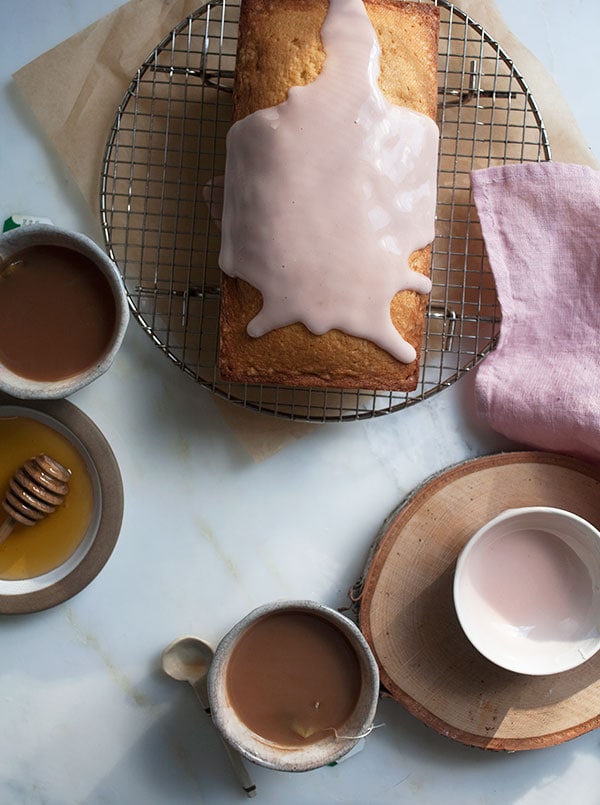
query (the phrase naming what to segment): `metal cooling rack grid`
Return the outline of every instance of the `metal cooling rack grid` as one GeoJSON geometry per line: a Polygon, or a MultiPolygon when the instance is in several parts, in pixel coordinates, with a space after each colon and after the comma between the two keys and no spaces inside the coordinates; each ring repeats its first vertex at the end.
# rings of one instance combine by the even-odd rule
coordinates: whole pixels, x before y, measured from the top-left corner
{"type": "Polygon", "coordinates": [[[500,321],[493,279],[487,263],[482,236],[470,195],[470,170],[497,164],[551,159],[544,124],[525,82],[510,59],[477,23],[446,1],[438,0],[441,17],[439,61],[439,103],[440,148],[436,237],[433,249],[433,289],[427,316],[419,384],[415,392],[348,391],[231,384],[220,381],[217,368],[220,271],[218,267],[219,233],[209,213],[213,178],[223,174],[225,161],[225,137],[231,118],[231,82],[235,65],[239,3],[211,0],[172,31],[139,68],[122,101],[108,140],[102,175],[101,214],[107,248],[121,270],[134,316],[160,349],[185,372],[214,393],[249,408],[277,416],[304,421],[351,420],[381,415],[415,404],[455,382],[493,347],[500,321]]]}

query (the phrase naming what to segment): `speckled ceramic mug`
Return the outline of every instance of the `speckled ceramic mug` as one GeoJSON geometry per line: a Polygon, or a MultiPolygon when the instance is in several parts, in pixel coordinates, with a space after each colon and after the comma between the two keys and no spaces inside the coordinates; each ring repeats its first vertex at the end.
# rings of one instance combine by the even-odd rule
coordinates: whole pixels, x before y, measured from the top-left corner
{"type": "MultiPolygon", "coordinates": [[[[349,619],[335,610],[315,602],[300,600],[268,603],[254,610],[233,627],[218,645],[208,678],[208,689],[213,720],[222,735],[233,747],[250,761],[275,770],[299,772],[318,768],[337,761],[353,749],[359,740],[371,731],[379,694],[379,676],[377,664],[368,644],[358,627],[349,619]],[[246,723],[234,706],[232,684],[229,673],[232,658],[241,642],[257,624],[265,623],[271,615],[301,614],[321,620],[331,631],[333,641],[342,640],[353,656],[352,665],[357,668],[357,694],[352,707],[344,721],[335,729],[319,730],[319,739],[289,743],[259,734],[246,723]]],[[[253,655],[252,664],[258,675],[266,674],[268,661],[262,655],[253,655]]]]}
{"type": "Polygon", "coordinates": [[[41,399],[64,398],[100,377],[111,366],[124,338],[129,319],[129,311],[125,290],[117,267],[104,251],[88,236],[45,224],[32,224],[0,234],[0,301],[7,307],[0,333],[0,389],[13,397],[25,399],[41,399]],[[75,304],[69,308],[65,298],[70,289],[67,285],[51,284],[50,272],[44,277],[30,269],[24,256],[36,255],[36,271],[43,272],[44,262],[40,255],[44,249],[57,262],[57,255],[67,267],[71,255],[73,263],[72,281],[82,284],[83,273],[90,277],[88,293],[92,313],[97,300],[97,320],[103,328],[98,350],[87,362],[82,361],[74,368],[67,368],[62,376],[59,371],[37,374],[17,358],[16,339],[31,338],[35,345],[29,350],[32,356],[37,348],[40,354],[59,359],[57,343],[73,343],[78,337],[89,338],[88,329],[92,327],[91,313],[81,315],[78,331],[73,325],[74,316],[64,315],[65,305],[69,314],[75,311],[75,304]],[[62,306],[64,325],[59,333],[51,316],[53,306],[57,309],[62,306]],[[95,289],[100,289],[110,315],[100,312],[100,295],[94,296],[95,289]],[[17,276],[19,272],[30,271],[29,277],[17,276]],[[11,293],[19,302],[8,302],[11,293]],[[38,282],[31,280],[33,276],[42,279],[38,282]],[[8,324],[9,314],[13,317],[12,324],[8,324]],[[48,335],[45,328],[55,336],[48,335]]]}

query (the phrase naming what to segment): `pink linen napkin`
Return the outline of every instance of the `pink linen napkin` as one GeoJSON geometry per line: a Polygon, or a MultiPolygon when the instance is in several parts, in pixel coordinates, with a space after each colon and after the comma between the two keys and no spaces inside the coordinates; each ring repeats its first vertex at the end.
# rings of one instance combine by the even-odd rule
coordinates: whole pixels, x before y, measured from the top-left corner
{"type": "Polygon", "coordinates": [[[477,411],[495,431],[534,448],[565,453],[600,463],[600,172],[583,165],[548,163],[531,163],[473,171],[470,179],[502,311],[502,321],[497,348],[484,359],[477,372],[475,387],[477,411]]]}

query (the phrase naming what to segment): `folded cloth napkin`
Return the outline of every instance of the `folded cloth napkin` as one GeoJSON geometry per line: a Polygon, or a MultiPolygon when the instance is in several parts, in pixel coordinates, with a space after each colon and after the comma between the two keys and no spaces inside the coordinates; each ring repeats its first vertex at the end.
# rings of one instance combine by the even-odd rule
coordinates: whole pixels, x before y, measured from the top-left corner
{"type": "Polygon", "coordinates": [[[493,429],[516,441],[540,449],[569,454],[600,463],[600,172],[579,164],[531,163],[473,171],[470,180],[502,312],[502,322],[496,349],[488,355],[478,368],[475,385],[477,411],[493,429]]]}

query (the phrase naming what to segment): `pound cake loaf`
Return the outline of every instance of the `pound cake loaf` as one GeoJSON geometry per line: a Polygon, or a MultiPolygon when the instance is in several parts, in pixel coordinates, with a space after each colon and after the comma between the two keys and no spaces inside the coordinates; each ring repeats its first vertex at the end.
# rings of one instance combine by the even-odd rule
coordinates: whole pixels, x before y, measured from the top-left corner
{"type": "MultiPolygon", "coordinates": [[[[224,244],[220,261],[222,270],[219,367],[222,378],[228,381],[300,386],[411,391],[417,386],[431,263],[431,250],[428,244],[406,253],[406,284],[388,295],[387,310],[379,314],[369,287],[379,281],[376,275],[351,289],[352,275],[340,280],[351,301],[342,303],[335,319],[328,312],[332,302],[320,297],[321,276],[327,274],[327,265],[337,267],[337,252],[326,255],[326,268],[308,278],[302,291],[313,307],[309,316],[294,318],[294,307],[285,288],[275,302],[258,289],[260,282],[245,278],[224,244]],[[359,325],[360,335],[350,333],[362,315],[359,325]],[[332,319],[341,323],[330,327],[332,319]]],[[[336,81],[335,70],[351,68],[341,60],[330,62],[329,47],[323,44],[329,0],[242,0],[233,99],[235,121],[251,120],[259,110],[269,110],[303,94],[322,72],[336,81]]],[[[437,128],[431,122],[436,118],[439,11],[434,5],[398,0],[363,0],[366,11],[380,48],[378,87],[389,105],[412,110],[435,130],[434,154],[437,159],[437,128]]],[[[280,158],[284,171],[293,163],[318,204],[321,194],[337,183],[326,172],[346,146],[345,133],[340,130],[337,145],[327,140],[325,119],[323,141],[309,141],[309,155],[323,149],[323,182],[318,173],[313,177],[310,158],[286,159],[286,150],[280,158]]],[[[292,270],[302,272],[306,249],[328,251],[327,232],[321,232],[317,222],[314,231],[296,232],[284,221],[292,254],[277,252],[282,277],[292,270]]],[[[238,173],[237,180],[226,178],[222,244],[243,211],[238,197],[244,193],[246,208],[261,210],[260,203],[238,173]]],[[[257,240],[269,241],[269,227],[279,226],[279,212],[289,201],[278,198],[276,206],[253,226],[257,240]]],[[[251,129],[236,147],[235,160],[256,160],[248,144],[253,140],[251,129]]],[[[358,229],[349,206],[327,228],[358,229]]],[[[284,118],[271,112],[260,124],[276,131],[284,118]]],[[[362,256],[362,237],[358,238],[359,270],[377,262],[362,256]]],[[[344,91],[328,102],[331,108],[345,105],[344,91]]],[[[252,233],[239,254],[253,253],[254,243],[252,233]]],[[[227,166],[233,161],[231,137],[235,124],[228,136],[227,166]]],[[[271,185],[262,193],[279,193],[276,177],[271,185]]],[[[328,118],[327,107],[320,106],[320,118],[328,118]]],[[[356,71],[368,72],[357,57],[356,71]]],[[[434,213],[430,215],[431,236],[424,243],[432,241],[434,213]]],[[[357,81],[349,70],[348,86],[357,81]]],[[[240,224],[249,231],[249,218],[240,224]]],[[[330,0],[339,4],[357,0],[330,0]]]]}

